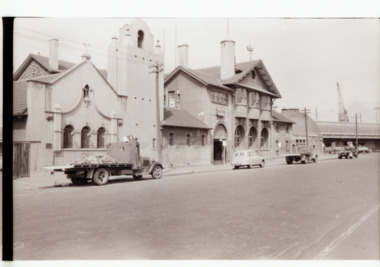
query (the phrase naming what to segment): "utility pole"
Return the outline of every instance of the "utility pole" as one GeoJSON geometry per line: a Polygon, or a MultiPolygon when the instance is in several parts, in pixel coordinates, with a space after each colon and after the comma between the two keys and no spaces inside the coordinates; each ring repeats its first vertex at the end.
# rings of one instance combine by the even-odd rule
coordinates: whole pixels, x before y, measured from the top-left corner
{"type": "Polygon", "coordinates": [[[307,113],[311,111],[307,109],[306,108],[305,106],[304,110],[305,124],[305,128],[306,142],[306,146],[308,146],[308,130],[307,117],[307,113]]]}
{"type": "Polygon", "coordinates": [[[358,131],[357,118],[357,114],[355,114],[355,122],[356,136],[356,145],[355,146],[357,151],[358,147],[358,131]]]}
{"type": "Polygon", "coordinates": [[[159,82],[159,75],[163,70],[163,63],[159,64],[157,61],[154,65],[149,66],[149,68],[153,68],[153,69],[149,74],[155,73],[156,75],[155,79],[156,79],[156,106],[156,131],[157,131],[156,135],[157,141],[156,139],[157,157],[157,161],[161,163],[161,136],[161,132],[160,107],[160,103],[159,82]]]}

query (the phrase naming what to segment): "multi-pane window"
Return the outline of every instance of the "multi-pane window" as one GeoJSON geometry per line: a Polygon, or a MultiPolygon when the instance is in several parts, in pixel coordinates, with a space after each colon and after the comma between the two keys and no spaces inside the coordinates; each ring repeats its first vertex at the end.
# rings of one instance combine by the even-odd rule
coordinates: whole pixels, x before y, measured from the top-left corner
{"type": "Polygon", "coordinates": [[[211,91],[210,93],[211,97],[211,101],[215,103],[223,104],[227,104],[228,102],[228,96],[227,94],[214,91],[211,91]]]}
{"type": "Polygon", "coordinates": [[[189,133],[188,132],[185,136],[186,140],[186,144],[187,146],[191,146],[191,134],[189,133]]]}
{"type": "Polygon", "coordinates": [[[104,148],[105,146],[105,139],[104,137],[106,129],[102,127],[98,129],[97,136],[97,148],[104,148]]]}
{"type": "Polygon", "coordinates": [[[240,89],[240,88],[236,90],[235,98],[236,102],[236,104],[240,104],[245,105],[247,104],[247,91],[243,89],[240,89]]]}
{"type": "Polygon", "coordinates": [[[252,127],[249,132],[248,139],[248,146],[251,147],[252,147],[257,137],[257,129],[256,131],[255,127],[252,127]]]}
{"type": "Polygon", "coordinates": [[[271,104],[271,100],[269,96],[265,95],[262,95],[261,98],[261,108],[264,109],[270,109],[271,104]]]}
{"type": "Polygon", "coordinates": [[[169,133],[169,145],[172,146],[174,145],[174,133],[169,133]]]}
{"type": "Polygon", "coordinates": [[[91,133],[90,132],[90,128],[87,126],[86,126],[82,128],[81,135],[81,148],[89,148],[90,146],[90,137],[91,133]]]}
{"type": "Polygon", "coordinates": [[[169,107],[174,107],[176,106],[176,102],[175,91],[169,91],[168,93],[169,107]]]}
{"type": "Polygon", "coordinates": [[[73,138],[72,136],[74,129],[72,125],[67,125],[64,129],[63,144],[63,148],[72,148],[73,146],[73,138]]]}
{"type": "Polygon", "coordinates": [[[249,105],[252,107],[260,107],[260,94],[256,92],[250,92],[249,95],[249,105]]]}
{"type": "Polygon", "coordinates": [[[235,131],[234,140],[234,144],[235,148],[239,147],[243,140],[244,136],[244,129],[240,126],[238,126],[235,131]]]}
{"type": "Polygon", "coordinates": [[[268,146],[268,138],[269,134],[267,129],[265,128],[263,128],[261,132],[261,134],[260,147],[264,147],[264,148],[268,146]]]}

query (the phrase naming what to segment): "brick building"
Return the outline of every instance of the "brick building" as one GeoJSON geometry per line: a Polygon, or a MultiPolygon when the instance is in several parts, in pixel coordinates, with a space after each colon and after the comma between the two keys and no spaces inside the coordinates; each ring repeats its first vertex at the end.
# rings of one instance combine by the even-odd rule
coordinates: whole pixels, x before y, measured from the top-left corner
{"type": "MultiPolygon", "coordinates": [[[[273,101],[281,96],[262,60],[256,60],[235,64],[235,44],[233,40],[228,39],[221,42],[221,66],[194,70],[188,67],[188,45],[182,45],[178,47],[179,61],[179,66],[165,77],[164,106],[174,109],[183,110],[206,125],[208,132],[200,135],[194,133],[193,136],[197,136],[197,143],[206,143],[201,140],[206,140],[207,149],[193,149],[193,159],[197,159],[197,164],[205,164],[230,163],[233,150],[253,148],[261,155],[267,158],[272,158],[276,156],[276,140],[281,140],[285,142],[290,138],[293,122],[283,116],[274,119],[272,107],[273,101]],[[274,134],[274,124],[281,128],[285,127],[288,132],[279,131],[274,134]],[[198,160],[197,156],[202,158],[198,160]]],[[[176,138],[186,139],[189,132],[176,138]]],[[[167,126],[164,136],[171,133],[167,126]]],[[[184,164],[179,160],[170,164],[184,164]]],[[[164,148],[170,149],[164,143],[164,148]]]]}

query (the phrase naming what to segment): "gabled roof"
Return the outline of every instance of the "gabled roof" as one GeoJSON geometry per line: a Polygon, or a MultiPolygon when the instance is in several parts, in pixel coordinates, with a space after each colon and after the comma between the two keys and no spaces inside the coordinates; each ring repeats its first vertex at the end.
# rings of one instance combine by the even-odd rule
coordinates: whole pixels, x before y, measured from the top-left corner
{"type": "Polygon", "coordinates": [[[295,124],[295,122],[291,120],[282,114],[277,112],[273,110],[272,113],[272,115],[273,121],[278,122],[282,122],[295,124]]]}
{"type": "MultiPolygon", "coordinates": [[[[224,89],[231,90],[227,85],[235,85],[248,87],[239,83],[254,69],[258,71],[265,83],[268,87],[270,91],[259,90],[261,92],[266,93],[275,97],[280,98],[281,96],[270,76],[269,73],[261,60],[252,61],[239,63],[235,65],[235,74],[232,78],[225,80],[220,80],[220,66],[216,66],[212,67],[199,69],[195,70],[181,66],[179,66],[169,74],[165,76],[165,83],[167,83],[181,71],[187,74],[205,85],[211,85],[219,87],[224,89]]],[[[258,90],[257,88],[251,88],[254,90],[258,90]]]]}
{"type": "MultiPolygon", "coordinates": [[[[87,61],[83,61],[62,72],[49,75],[41,76],[20,81],[14,81],[13,84],[13,115],[17,115],[19,116],[23,115],[27,115],[27,83],[28,81],[44,83],[49,84],[53,84],[59,80],[66,76],[85,63],[87,61]]],[[[91,61],[90,63],[115,93],[118,94],[115,90],[109,83],[106,78],[107,74],[106,70],[101,70],[97,69],[95,65],[91,61]]]]}
{"type": "Polygon", "coordinates": [[[49,58],[44,56],[33,54],[29,54],[27,58],[24,61],[19,68],[15,73],[13,77],[14,80],[17,80],[30,63],[34,60],[47,70],[48,72],[52,74],[66,71],[77,64],[61,60],[58,60],[58,69],[54,69],[53,67],[49,65],[49,58]]]}
{"type": "Polygon", "coordinates": [[[164,110],[164,119],[161,124],[164,127],[172,126],[173,127],[194,128],[205,129],[209,129],[209,127],[204,123],[203,122],[186,111],[181,109],[165,107],[164,110]]]}
{"type": "Polygon", "coordinates": [[[198,70],[195,70],[181,66],[178,66],[177,68],[173,70],[170,74],[166,75],[164,84],[165,83],[167,83],[174,77],[179,73],[182,72],[188,75],[199,82],[207,86],[211,85],[214,86],[227,90],[231,91],[232,90],[228,87],[224,86],[218,78],[209,74],[205,73],[198,70]]]}
{"type": "MultiPolygon", "coordinates": [[[[295,122],[295,123],[292,129],[294,135],[305,135],[306,133],[305,116],[305,114],[298,109],[283,109],[281,114],[289,118],[293,121],[295,122]]],[[[321,136],[322,136],[321,132],[318,126],[314,120],[309,116],[307,116],[307,123],[308,135],[321,136]]]]}

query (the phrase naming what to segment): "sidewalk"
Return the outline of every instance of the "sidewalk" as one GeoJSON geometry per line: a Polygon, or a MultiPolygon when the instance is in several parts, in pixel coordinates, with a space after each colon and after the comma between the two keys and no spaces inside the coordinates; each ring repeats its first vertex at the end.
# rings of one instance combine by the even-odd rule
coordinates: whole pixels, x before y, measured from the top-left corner
{"type": "MultiPolygon", "coordinates": [[[[19,186],[34,188],[43,188],[52,187],[67,186],[71,184],[70,180],[66,178],[66,175],[61,172],[56,172],[53,174],[45,174],[36,176],[14,179],[14,187],[19,186]]],[[[163,168],[163,179],[167,176],[179,175],[184,174],[191,174],[207,172],[218,171],[231,170],[233,169],[230,163],[225,164],[215,165],[188,166],[163,168]]],[[[271,166],[286,165],[285,159],[282,157],[266,161],[265,167],[271,166]]],[[[319,159],[321,160],[336,159],[338,155],[332,154],[326,154],[319,159]]]]}

